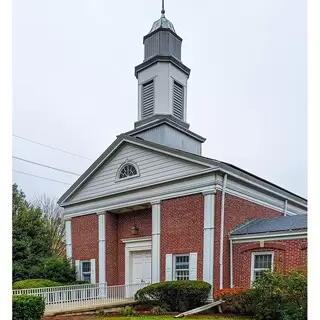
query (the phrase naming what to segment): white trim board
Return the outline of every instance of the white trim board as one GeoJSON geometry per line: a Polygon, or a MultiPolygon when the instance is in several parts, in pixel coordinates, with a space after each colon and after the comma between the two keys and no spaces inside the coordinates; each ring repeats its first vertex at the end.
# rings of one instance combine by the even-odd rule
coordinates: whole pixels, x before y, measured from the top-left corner
{"type": "Polygon", "coordinates": [[[74,217],[94,213],[98,211],[108,211],[118,209],[125,207],[129,207],[141,204],[156,202],[169,199],[190,195],[206,192],[213,192],[214,189],[210,182],[210,178],[209,180],[202,183],[196,183],[190,187],[189,185],[184,191],[180,184],[175,187],[170,189],[166,188],[160,196],[156,189],[154,192],[158,196],[153,196],[137,200],[129,201],[120,201],[119,199],[118,204],[101,206],[97,205],[98,206],[85,210],[76,210],[76,212],[68,213],[67,208],[65,208],[65,212],[64,219],[68,219],[74,217]]]}
{"type": "MultiPolygon", "coordinates": [[[[252,186],[252,190],[255,187],[262,190],[266,191],[271,194],[276,195],[280,198],[284,200],[289,200],[289,201],[305,208],[307,210],[308,206],[294,199],[288,195],[284,195],[285,192],[289,193],[289,191],[282,190],[279,192],[273,190],[258,183],[252,181],[228,170],[223,168],[219,168],[219,171],[226,173],[233,178],[244,182],[252,186]]],[[[260,178],[255,178],[258,179],[260,178]]]]}
{"type": "MultiPolygon", "coordinates": [[[[130,247],[129,243],[130,244],[135,244],[138,243],[138,245],[142,242],[147,241],[151,241],[151,236],[149,237],[145,237],[131,238],[121,239],[121,242],[129,245],[127,246],[130,247]]],[[[135,245],[131,245],[133,246],[135,245]]]]}
{"type": "Polygon", "coordinates": [[[277,240],[290,240],[307,238],[307,232],[303,231],[305,232],[293,232],[273,234],[258,234],[233,236],[229,236],[229,238],[234,244],[236,243],[251,242],[255,242],[259,241],[263,239],[264,241],[277,240]]]}
{"type": "Polygon", "coordinates": [[[120,240],[125,244],[125,283],[126,285],[130,284],[130,257],[132,252],[141,251],[150,251],[151,253],[152,247],[151,237],[141,237],[139,238],[134,238],[124,239],[120,240]]]}
{"type": "Polygon", "coordinates": [[[147,188],[160,186],[164,184],[169,184],[181,181],[186,179],[193,178],[211,173],[215,172],[218,168],[206,168],[208,169],[203,169],[198,172],[190,174],[183,175],[171,179],[165,180],[158,179],[152,183],[146,184],[145,183],[141,184],[141,183],[129,188],[123,187],[123,188],[111,193],[106,194],[103,196],[91,197],[89,198],[76,201],[64,202],[64,207],[67,207],[66,208],[71,205],[81,204],[81,203],[90,201],[99,200],[103,199],[107,197],[111,197],[132,191],[138,191],[139,189],[143,189],[147,188]]]}

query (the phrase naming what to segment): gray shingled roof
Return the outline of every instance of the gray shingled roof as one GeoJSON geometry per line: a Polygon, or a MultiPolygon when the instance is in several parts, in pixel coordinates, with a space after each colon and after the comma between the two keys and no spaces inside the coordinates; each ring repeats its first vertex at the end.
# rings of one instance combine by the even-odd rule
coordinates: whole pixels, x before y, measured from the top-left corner
{"type": "Polygon", "coordinates": [[[303,214],[304,215],[288,216],[284,216],[275,218],[263,219],[259,219],[253,220],[243,225],[231,232],[231,236],[238,235],[254,234],[263,233],[268,233],[284,231],[291,232],[289,231],[306,230],[307,228],[307,215],[303,214]]]}

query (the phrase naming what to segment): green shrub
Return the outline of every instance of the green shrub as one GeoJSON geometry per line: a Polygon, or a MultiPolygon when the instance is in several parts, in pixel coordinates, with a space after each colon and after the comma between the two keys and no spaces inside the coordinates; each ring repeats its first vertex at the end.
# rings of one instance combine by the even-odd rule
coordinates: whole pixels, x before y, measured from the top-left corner
{"type": "Polygon", "coordinates": [[[307,276],[298,270],[287,274],[283,274],[276,272],[266,272],[257,280],[255,282],[252,289],[248,291],[248,296],[251,302],[252,310],[257,320],[307,320],[307,276]]]}
{"type": "Polygon", "coordinates": [[[15,320],[41,320],[44,314],[45,307],[45,303],[42,297],[35,296],[19,295],[14,295],[12,298],[12,319],[15,320]]]}
{"type": "Polygon", "coordinates": [[[27,280],[23,280],[17,281],[14,283],[12,288],[15,289],[24,289],[35,288],[50,287],[61,286],[64,284],[46,279],[25,279],[27,280]]]}
{"type": "Polygon", "coordinates": [[[68,259],[64,258],[58,258],[54,257],[43,260],[38,270],[38,278],[50,279],[50,280],[63,283],[72,283],[76,281],[76,271],[74,266],[70,263],[68,259]]]}
{"type": "Polygon", "coordinates": [[[222,309],[225,313],[240,314],[247,314],[245,315],[251,314],[251,307],[249,299],[247,293],[247,289],[239,288],[228,288],[224,289],[221,289],[214,292],[214,300],[223,300],[224,302],[222,305],[222,309]]]}
{"type": "Polygon", "coordinates": [[[134,314],[134,310],[132,306],[126,306],[125,308],[121,308],[119,313],[120,313],[121,316],[132,316],[134,314]]]}
{"type": "Polygon", "coordinates": [[[283,320],[307,320],[307,276],[300,272],[292,272],[286,279],[286,287],[285,300],[285,304],[283,312],[283,320]]]}
{"type": "Polygon", "coordinates": [[[284,297],[283,290],[285,287],[285,280],[283,275],[279,273],[273,272],[265,272],[262,276],[255,281],[253,288],[248,293],[251,303],[253,312],[257,319],[258,320],[277,320],[281,319],[284,302],[284,297]]]}
{"type": "Polygon", "coordinates": [[[198,307],[204,304],[208,296],[211,289],[211,285],[203,281],[181,280],[183,281],[171,281],[163,282],[152,284],[148,286],[137,291],[135,295],[135,300],[142,302],[153,300],[157,301],[159,305],[163,306],[164,305],[168,306],[169,309],[173,311],[185,311],[194,308],[198,307]]]}

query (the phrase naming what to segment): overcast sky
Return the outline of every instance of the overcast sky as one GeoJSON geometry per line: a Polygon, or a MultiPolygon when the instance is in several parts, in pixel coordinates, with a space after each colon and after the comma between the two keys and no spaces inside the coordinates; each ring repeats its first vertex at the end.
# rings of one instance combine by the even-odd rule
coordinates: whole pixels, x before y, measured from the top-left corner
{"type": "MultiPolygon", "coordinates": [[[[307,153],[306,42],[306,0],[166,0],[166,16],[174,25],[176,32],[183,38],[182,61],[191,71],[188,86],[188,120],[191,130],[207,138],[203,146],[203,155],[231,163],[277,184],[302,196],[307,197],[307,153]]],[[[160,17],[161,0],[110,1],[104,0],[13,0],[13,134],[90,158],[94,160],[112,143],[118,134],[132,129],[137,117],[137,81],[134,75],[134,67],[143,61],[143,46],[142,39],[150,30],[153,22],[160,17]]],[[[81,174],[93,161],[72,156],[13,137],[13,155],[19,157],[81,174]]],[[[60,197],[69,186],[13,172],[13,179],[30,199],[43,193],[53,197],[60,197]]],[[[76,176],[13,160],[13,169],[32,174],[69,183],[75,182],[76,176]]]]}

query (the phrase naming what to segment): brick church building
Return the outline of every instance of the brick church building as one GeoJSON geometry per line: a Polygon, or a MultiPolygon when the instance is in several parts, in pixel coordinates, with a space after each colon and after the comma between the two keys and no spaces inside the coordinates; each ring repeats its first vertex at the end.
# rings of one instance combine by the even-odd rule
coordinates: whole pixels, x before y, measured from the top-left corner
{"type": "Polygon", "coordinates": [[[143,37],[144,51],[144,61],[135,68],[135,75],[138,81],[138,118],[133,129],[120,135],[65,193],[58,201],[63,208],[66,226],[66,247],[67,257],[72,258],[76,266],[79,279],[95,283],[105,283],[113,285],[186,279],[204,280],[213,285],[214,290],[230,287],[248,287],[266,269],[272,269],[277,265],[282,271],[305,265],[307,261],[307,200],[272,183],[230,164],[203,156],[201,148],[206,139],[191,130],[186,118],[187,100],[187,86],[190,70],[181,60],[182,39],[175,31],[173,24],[167,19],[163,7],[160,19],[155,21],[149,33],[143,37]]]}

